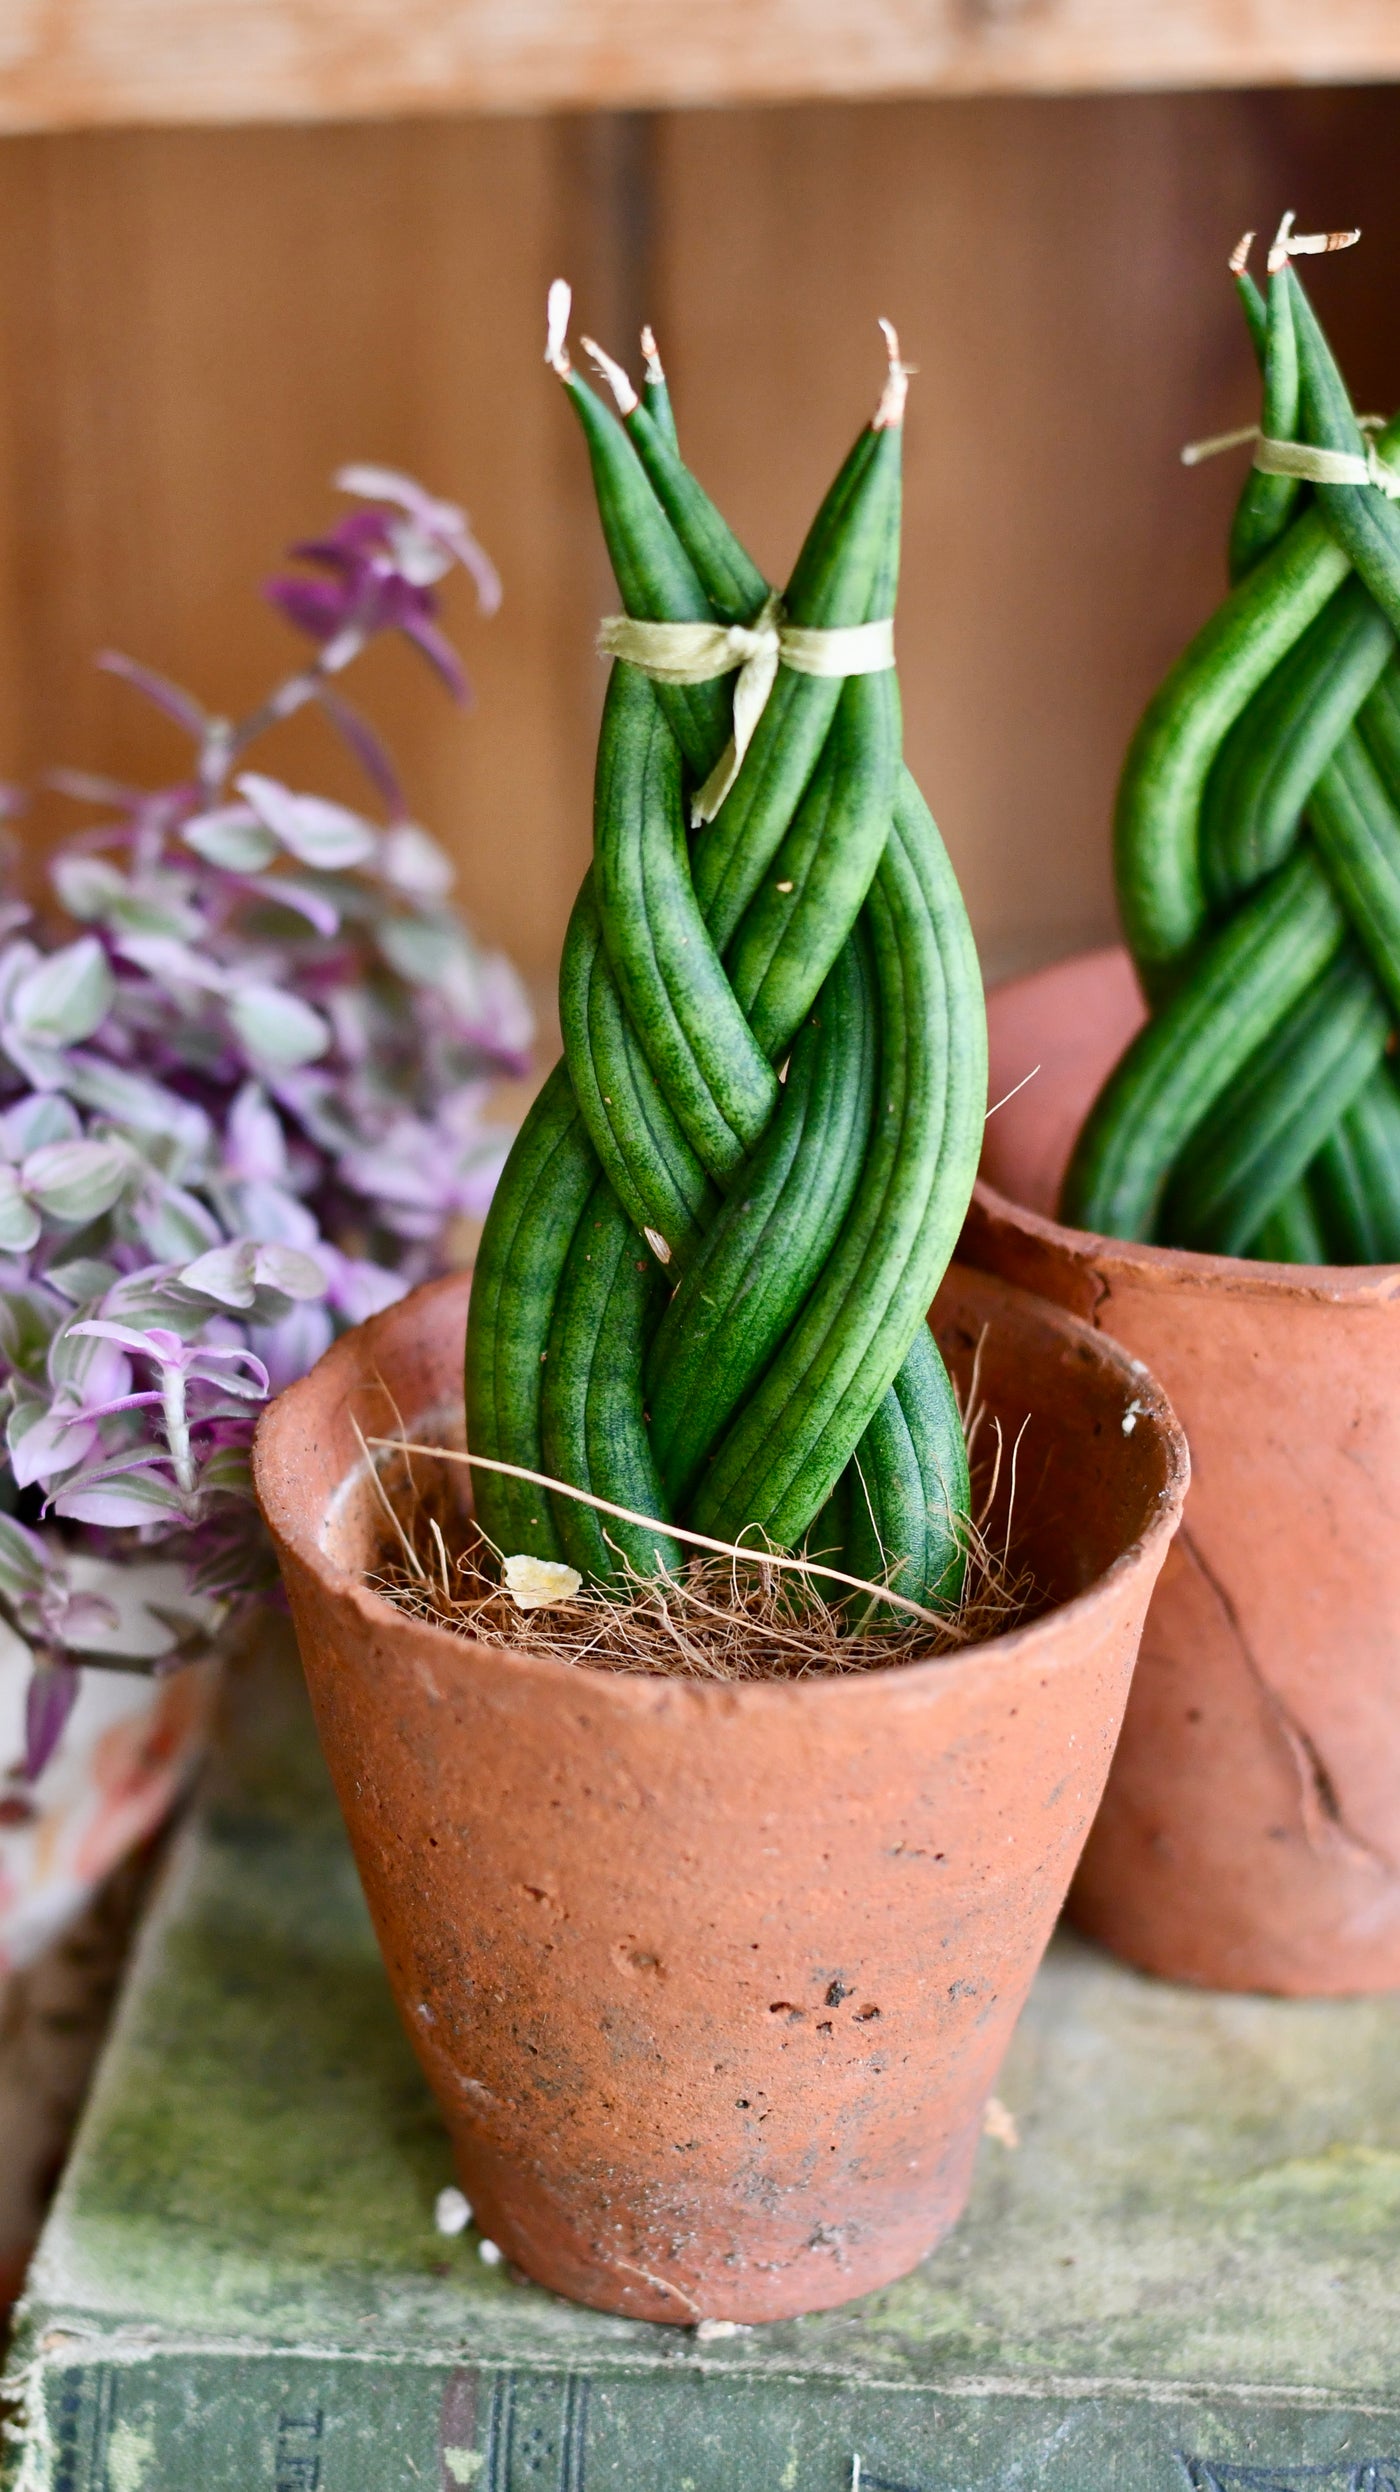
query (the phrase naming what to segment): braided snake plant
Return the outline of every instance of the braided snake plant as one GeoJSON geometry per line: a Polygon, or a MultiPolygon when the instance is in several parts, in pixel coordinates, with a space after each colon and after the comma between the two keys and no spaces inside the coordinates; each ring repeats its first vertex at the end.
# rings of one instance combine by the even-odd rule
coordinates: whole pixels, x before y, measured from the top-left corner
{"type": "Polygon", "coordinates": [[[1152,699],[1126,758],[1116,821],[1116,872],[1122,917],[1152,1016],[1107,1081],[1081,1134],[1062,1195],[1065,1217],[1101,1233],[1278,1261],[1360,1263],[1400,1260],[1400,1100],[1394,1050],[1400,995],[1400,426],[1359,419],[1291,261],[1298,253],[1341,247],[1356,235],[1297,236],[1287,217],[1269,255],[1267,299],[1247,273],[1248,236],[1231,263],[1264,381],[1255,463],[1239,501],[1230,540],[1231,590],[1152,699]]]}
{"type": "Polygon", "coordinates": [[[891,332],[889,384],[818,511],[780,601],[680,458],[667,387],[648,332],[643,390],[591,345],[617,411],[581,382],[566,353],[567,289],[553,290],[549,355],[581,423],[624,615],[604,628],[612,663],[596,761],[593,862],[568,926],[559,986],[565,1050],[522,1128],[495,1197],[478,1256],[466,1354],[467,1417],[471,1452],[510,1470],[477,1469],[477,1516],[497,1549],[565,1564],[605,1589],[685,1565],[668,1525],[732,1545],[818,1556],[919,1603],[956,1604],[967,1554],[968,1468],[960,1414],[926,1319],[971,1194],[985,1107],[985,1028],[980,976],[962,901],[934,822],[904,765],[890,629],[898,568],[904,375],[891,332]],[[549,1480],[649,1520],[625,1523],[549,1480]]]}

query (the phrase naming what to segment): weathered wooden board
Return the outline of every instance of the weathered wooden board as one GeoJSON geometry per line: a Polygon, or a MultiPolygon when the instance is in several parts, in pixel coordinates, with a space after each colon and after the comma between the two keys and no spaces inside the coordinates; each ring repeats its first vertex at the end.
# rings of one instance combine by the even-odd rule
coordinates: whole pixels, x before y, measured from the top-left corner
{"type": "MultiPolygon", "coordinates": [[[[328,480],[348,456],[403,466],[464,502],[507,579],[500,619],[479,623],[466,584],[452,587],[449,612],[475,685],[475,712],[463,718],[403,644],[386,647],[357,671],[353,688],[389,731],[416,807],[463,859],[472,911],[537,967],[552,961],[587,852],[593,715],[601,673],[590,644],[603,586],[585,470],[539,358],[544,287],[567,247],[587,266],[591,203],[567,130],[538,120],[330,131],[130,134],[16,142],[0,152],[0,768],[24,779],[57,760],[144,778],[178,774],[179,740],[137,697],[91,668],[90,652],[113,645],[162,667],[231,714],[251,706],[300,648],[258,593],[285,545],[340,508],[328,480]]],[[[262,749],[268,768],[325,773],[341,794],[360,787],[321,722],[300,722],[262,749]]],[[[612,297],[597,287],[594,316],[605,322],[612,297]]]]}
{"type": "MultiPolygon", "coordinates": [[[[596,616],[612,601],[575,426],[540,360],[544,285],[562,267],[577,279],[580,323],[623,352],[648,311],[667,345],[688,448],[778,576],[879,378],[878,312],[896,316],[920,371],[911,403],[906,569],[898,630],[910,753],[955,852],[992,965],[1039,956],[1109,930],[1108,811],[1121,745],[1151,683],[1218,591],[1224,516],[1239,469],[1179,470],[1178,443],[1248,415],[1254,385],[1222,258],[1239,229],[1293,204],[1306,220],[1371,226],[1361,249],[1314,280],[1368,403],[1400,397],[1392,320],[1400,231],[1385,193],[1400,128],[1400,95],[1377,89],[1343,95],[1010,99],[665,116],[440,121],[309,130],[102,132],[14,139],[0,150],[0,776],[27,778],[57,760],[143,777],[169,775],[180,758],[173,732],[88,662],[111,643],[168,669],[225,709],[253,701],[293,646],[256,591],[289,537],[332,513],[331,470],[355,455],[399,463],[467,505],[506,577],[503,612],[480,624],[464,591],[452,603],[478,696],[464,720],[399,647],[367,669],[365,693],[401,753],[415,807],[452,845],[476,922],[547,982],[588,847],[592,749],[603,672],[591,649],[596,616]]],[[[298,726],[266,759],[354,786],[318,727],[298,726]]],[[[60,818],[52,801],[35,818],[36,840],[60,818]]]]}
{"type": "Polygon", "coordinates": [[[561,0],[63,0],[7,0],[0,38],[0,126],[13,129],[118,123],[312,119],[467,109],[513,110],[888,94],[1043,91],[1388,78],[1400,74],[1400,13],[1385,0],[1121,0],[857,0],[561,0]]]}

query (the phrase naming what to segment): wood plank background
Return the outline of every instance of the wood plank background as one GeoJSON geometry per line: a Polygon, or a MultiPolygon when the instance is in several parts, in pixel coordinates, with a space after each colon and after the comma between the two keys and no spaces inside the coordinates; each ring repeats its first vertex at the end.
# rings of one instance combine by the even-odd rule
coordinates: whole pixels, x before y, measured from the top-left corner
{"type": "MultiPolygon", "coordinates": [[[[9,139],[0,156],[0,774],[26,779],[54,760],[142,776],[176,765],[175,735],[87,661],[109,643],[166,668],[230,711],[255,700],[290,646],[256,592],[286,540],[331,514],[330,470],[352,455],[403,464],[468,506],[506,577],[503,613],[481,624],[462,593],[453,608],[477,687],[476,712],[461,718],[399,647],[373,662],[364,689],[399,746],[416,806],[452,846],[475,922],[547,982],[588,846],[592,739],[601,682],[591,631],[609,595],[572,418],[540,361],[543,289],[560,268],[576,278],[581,321],[623,352],[645,311],[662,333],[691,458],[777,577],[879,382],[878,312],[893,315],[919,372],[912,403],[900,648],[910,757],[949,838],[991,969],[1049,956],[1110,929],[1107,818],[1121,746],[1152,683],[1217,594],[1233,466],[1181,471],[1177,445],[1252,413],[1251,369],[1223,260],[1241,227],[1294,205],[1303,220],[1370,226],[1360,250],[1318,274],[1317,296],[1368,404],[1400,399],[1395,323],[1400,231],[1390,191],[1400,100],[1376,91],[918,102],[645,116],[435,120],[303,129],[95,132],[9,139]]],[[[266,759],[352,784],[312,724],[266,759]]],[[[52,801],[33,818],[36,843],[60,815],[52,801]]]]}
{"type": "Polygon", "coordinates": [[[925,92],[982,93],[1389,78],[1400,74],[1400,11],[1384,0],[1084,0],[806,0],[593,0],[7,0],[0,36],[0,128],[165,121],[234,121],[588,105],[628,106],[925,92]]]}

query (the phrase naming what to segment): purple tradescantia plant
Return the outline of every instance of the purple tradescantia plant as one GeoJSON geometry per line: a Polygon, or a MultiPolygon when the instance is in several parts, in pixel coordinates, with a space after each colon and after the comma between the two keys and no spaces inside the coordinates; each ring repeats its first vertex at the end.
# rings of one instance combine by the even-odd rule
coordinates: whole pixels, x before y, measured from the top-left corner
{"type": "Polygon", "coordinates": [[[192,739],[189,776],[151,792],[66,773],[52,783],[104,810],[100,825],[67,841],[50,868],[66,928],[43,929],[14,892],[0,893],[0,1396],[9,1466],[0,1476],[0,1621],[34,1656],[24,1772],[36,1777],[61,1736],[84,1665],[161,1670],[207,1647],[275,1574],[250,1495],[248,1453],[260,1405],[317,1358],[337,1330],[383,1307],[440,1264],[453,1217],[485,1211],[509,1135],[483,1117],[490,1083],[523,1069],[532,1026],[524,992],[506,960],[480,952],[450,904],[451,863],[407,813],[389,757],[336,682],[373,637],[404,632],[460,700],[466,678],[437,621],[436,585],[454,565],[468,570],[484,613],[499,603],[499,580],[461,513],[390,470],[356,467],[336,479],[362,506],[295,553],[317,573],[272,580],[272,602],[316,644],[315,655],[242,723],[221,720],[164,678],[119,656],[101,661],[158,704],[192,739]],[[376,820],[246,767],[247,750],[269,728],[315,702],[366,769],[384,819],[376,820]]]}

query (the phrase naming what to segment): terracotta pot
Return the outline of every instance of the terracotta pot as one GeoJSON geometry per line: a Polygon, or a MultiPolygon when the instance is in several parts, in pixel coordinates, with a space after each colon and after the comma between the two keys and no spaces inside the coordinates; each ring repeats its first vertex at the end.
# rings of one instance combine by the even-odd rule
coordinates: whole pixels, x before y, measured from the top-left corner
{"type": "Polygon", "coordinates": [[[536,2280],[600,2308],[654,2320],[767,2319],[838,2303],[907,2270],[961,2211],[986,2099],[1102,1790],[1146,1606],[1185,1493],[1186,1459],[1179,1431],[1154,1387],[1139,1389],[1146,1416],[1128,1437],[1122,1417],[1137,1388],[1123,1355],[1078,1323],[978,1275],[955,1275],[938,1302],[938,1332],[964,1377],[983,1332],[982,1391],[1012,1433],[1032,1414],[1020,1455],[1016,1545],[1048,1596],[1036,1621],[958,1658],[843,1679],[733,1685],[608,1673],[472,1643],[404,1615],[363,1585],[385,1530],[352,1431],[458,1426],[467,1281],[433,1284],[345,1338],[263,1420],[256,1453],[259,1497],[278,1546],[317,1719],[400,2010],[452,2133],[462,2185],[484,2231],[536,2280]]]}
{"type": "Polygon", "coordinates": [[[1084,956],[998,990],[989,1000],[994,1100],[1039,1064],[1028,1086],[992,1117],[962,1253],[1105,1327],[1161,1381],[1188,1432],[1194,1471],[1187,1515],[1153,1600],[1120,1746],[1070,1901],[1079,1926],[1133,1962],[1161,1975],[1219,1987],[1308,1994],[1400,1986],[1400,1269],[1290,1267],[1124,1244],[1060,1226],[1049,1216],[1082,1113],[1143,1014],[1128,959],[1116,950],[1084,956]]]}

